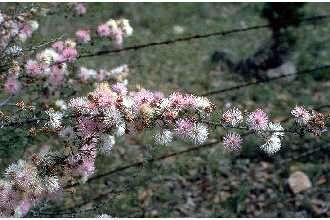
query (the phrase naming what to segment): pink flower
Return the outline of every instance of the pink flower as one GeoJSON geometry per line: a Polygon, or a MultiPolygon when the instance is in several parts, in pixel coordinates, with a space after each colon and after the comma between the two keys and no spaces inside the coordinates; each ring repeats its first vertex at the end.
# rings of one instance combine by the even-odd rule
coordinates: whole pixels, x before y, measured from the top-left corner
{"type": "Polygon", "coordinates": [[[31,200],[27,199],[25,199],[22,201],[21,202],[18,207],[20,216],[25,216],[28,212],[32,206],[32,204],[31,200]]]}
{"type": "Polygon", "coordinates": [[[97,88],[93,93],[93,97],[95,101],[99,107],[111,107],[115,102],[114,95],[111,89],[108,85],[109,84],[101,84],[101,86],[97,87],[97,88]]]}
{"type": "Polygon", "coordinates": [[[126,86],[124,85],[126,84],[121,83],[117,83],[112,86],[112,91],[113,91],[121,95],[126,95],[128,91],[126,86]]]}
{"type": "Polygon", "coordinates": [[[98,128],[98,123],[97,123],[90,119],[86,118],[79,118],[78,121],[78,129],[82,134],[83,136],[87,138],[92,136],[97,132],[98,128]]]}
{"type": "Polygon", "coordinates": [[[86,144],[82,146],[80,150],[82,155],[83,155],[87,157],[95,159],[96,157],[96,144],[92,143],[93,144],[86,144]]]}
{"type": "Polygon", "coordinates": [[[111,34],[109,26],[106,24],[102,24],[98,26],[97,31],[98,35],[101,37],[106,37],[110,36],[110,32],[111,34]]]}
{"type": "Polygon", "coordinates": [[[69,174],[70,175],[76,175],[81,176],[86,178],[87,177],[94,173],[95,169],[96,148],[96,144],[94,143],[90,143],[92,144],[86,144],[81,147],[78,154],[71,157],[70,157],[68,161],[70,165],[70,169],[66,170],[69,174]]]}
{"type": "Polygon", "coordinates": [[[23,33],[27,35],[25,36],[31,37],[32,35],[33,30],[32,29],[31,25],[27,24],[25,24],[21,31],[23,33]]]}
{"type": "Polygon", "coordinates": [[[77,172],[83,176],[86,176],[87,177],[93,174],[95,170],[95,159],[91,159],[87,158],[83,160],[81,164],[80,163],[77,169],[77,172]]]}
{"type": "Polygon", "coordinates": [[[85,4],[81,3],[77,3],[75,6],[75,10],[78,15],[82,15],[86,13],[87,12],[87,8],[86,8],[85,4]]]}
{"type": "Polygon", "coordinates": [[[160,101],[164,98],[164,94],[162,92],[158,91],[157,91],[153,93],[154,95],[154,99],[158,101],[160,101]]]}
{"type": "Polygon", "coordinates": [[[222,115],[221,121],[224,125],[229,126],[227,125],[234,127],[240,124],[243,119],[242,113],[237,108],[233,108],[228,110],[222,115]]]}
{"type": "Polygon", "coordinates": [[[21,88],[21,84],[18,82],[19,81],[13,78],[8,78],[4,85],[5,91],[9,93],[15,95],[13,94],[17,94],[20,90],[21,88]]]}
{"type": "Polygon", "coordinates": [[[242,139],[240,135],[234,132],[229,132],[231,133],[228,133],[224,136],[223,141],[224,148],[229,151],[239,151],[241,149],[242,139]]]}
{"type": "Polygon", "coordinates": [[[182,103],[184,108],[186,109],[195,108],[197,103],[196,102],[196,97],[192,95],[185,95],[182,103]]]}
{"type": "Polygon", "coordinates": [[[137,109],[135,110],[138,110],[143,104],[150,103],[154,101],[154,94],[150,91],[143,89],[139,90],[141,91],[136,92],[133,96],[134,104],[137,109]]]}
{"type": "Polygon", "coordinates": [[[62,68],[60,68],[60,65],[55,65],[51,67],[51,73],[49,77],[49,83],[53,85],[53,86],[57,86],[63,83],[64,79],[64,72],[62,68]]]}
{"type": "Polygon", "coordinates": [[[309,120],[310,120],[312,116],[311,115],[304,107],[300,106],[296,106],[291,112],[291,113],[295,118],[296,122],[302,125],[307,124],[309,120]]]}
{"type": "Polygon", "coordinates": [[[76,37],[79,42],[83,43],[87,43],[91,40],[90,31],[91,30],[81,29],[76,32],[76,37]]]}
{"type": "Polygon", "coordinates": [[[250,129],[253,130],[257,131],[262,130],[266,130],[268,126],[268,122],[269,120],[267,115],[264,111],[260,109],[256,109],[254,112],[250,113],[247,119],[247,123],[250,129]]]}
{"type": "Polygon", "coordinates": [[[69,174],[67,175],[81,176],[85,178],[93,174],[95,170],[95,158],[89,156],[83,152],[82,152],[77,155],[73,156],[68,159],[68,162],[70,165],[66,171],[69,174]]]}
{"type": "Polygon", "coordinates": [[[169,96],[170,106],[175,109],[180,109],[183,105],[184,100],[184,96],[181,93],[175,92],[169,96]]]}
{"type": "Polygon", "coordinates": [[[42,74],[44,70],[42,65],[36,61],[34,60],[28,60],[26,65],[25,66],[27,74],[28,74],[34,77],[34,76],[38,76],[42,74]]]}
{"type": "Polygon", "coordinates": [[[193,122],[188,119],[179,119],[176,124],[176,128],[175,131],[176,135],[184,139],[186,139],[190,138],[191,134],[194,124],[193,122]]]}
{"type": "Polygon", "coordinates": [[[111,36],[113,41],[113,46],[116,48],[120,49],[122,47],[123,43],[123,33],[120,29],[116,29],[111,32],[111,36]]]}
{"type": "Polygon", "coordinates": [[[32,27],[30,25],[26,24],[25,24],[21,30],[20,29],[19,37],[24,41],[28,38],[32,36],[32,27]]]}
{"type": "Polygon", "coordinates": [[[61,53],[63,51],[64,47],[64,42],[62,41],[58,41],[52,44],[52,48],[56,50],[56,52],[61,53]]]}
{"type": "Polygon", "coordinates": [[[78,56],[78,51],[74,48],[69,47],[65,48],[62,52],[60,61],[65,61],[72,62],[76,60],[78,56]]]}
{"type": "Polygon", "coordinates": [[[8,210],[14,210],[17,205],[18,201],[18,197],[17,192],[10,188],[6,188],[2,190],[0,190],[0,211],[1,209],[8,210]]]}
{"type": "Polygon", "coordinates": [[[15,177],[14,180],[18,185],[21,191],[22,190],[24,191],[29,190],[29,189],[33,183],[33,178],[30,173],[25,170],[22,171],[18,172],[17,172],[15,177]]]}

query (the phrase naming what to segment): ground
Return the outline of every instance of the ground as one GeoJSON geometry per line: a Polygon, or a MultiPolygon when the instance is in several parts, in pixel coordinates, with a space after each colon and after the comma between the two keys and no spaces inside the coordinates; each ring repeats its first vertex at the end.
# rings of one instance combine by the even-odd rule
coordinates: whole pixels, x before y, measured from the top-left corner
{"type": "MultiPolygon", "coordinates": [[[[59,217],[64,216],[91,217],[104,213],[117,217],[329,217],[329,136],[320,138],[291,136],[285,139],[280,153],[270,157],[257,150],[259,141],[251,137],[246,137],[243,151],[235,154],[226,153],[220,143],[207,148],[157,162],[149,163],[104,177],[98,180],[78,187],[75,193],[65,193],[64,204],[48,203],[31,211],[28,216],[43,217],[59,217]],[[311,188],[299,194],[292,193],[287,184],[290,174],[298,169],[307,174],[313,184],[311,188]]],[[[268,40],[271,32],[267,29],[263,29],[229,35],[195,40],[92,58],[81,59],[79,63],[92,68],[112,68],[122,64],[128,64],[132,70],[128,77],[130,88],[134,88],[139,85],[151,90],[159,90],[167,94],[175,90],[199,94],[216,89],[225,88],[245,82],[243,78],[227,71],[221,65],[210,63],[210,56],[216,50],[228,51],[236,58],[247,57],[268,40]]],[[[40,22],[41,33],[33,38],[30,43],[61,35],[72,36],[76,28],[88,26],[92,27],[113,17],[124,17],[130,20],[134,30],[134,35],[125,41],[125,46],[134,45],[186,36],[246,27],[266,23],[259,15],[263,4],[238,3],[97,3],[88,5],[88,13],[82,17],[66,17],[61,13],[46,17],[40,22]]],[[[248,87],[226,93],[218,94],[209,97],[218,107],[218,112],[227,104],[250,110],[260,107],[265,108],[276,121],[288,117],[291,108],[297,104],[316,107],[329,104],[330,84],[329,70],[324,70],[288,81],[282,80],[248,87]]],[[[145,160],[192,147],[182,142],[177,142],[165,148],[153,145],[151,132],[141,135],[119,139],[111,155],[107,157],[101,156],[97,159],[97,174],[137,161],[145,160]]],[[[329,63],[330,23],[326,20],[314,24],[304,25],[295,30],[298,34],[298,42],[289,61],[293,63],[297,70],[311,68],[329,63]]],[[[304,8],[305,14],[310,16],[324,14],[330,10],[330,4],[308,3],[304,8]]],[[[1,139],[15,138],[21,140],[18,144],[36,143],[37,141],[26,139],[26,133],[19,131],[1,139]]],[[[210,140],[219,140],[224,131],[219,129],[211,134],[210,140]]],[[[4,165],[17,158],[8,152],[2,161],[4,165]]],[[[97,48],[106,48],[107,44],[97,43],[97,48]]]]}

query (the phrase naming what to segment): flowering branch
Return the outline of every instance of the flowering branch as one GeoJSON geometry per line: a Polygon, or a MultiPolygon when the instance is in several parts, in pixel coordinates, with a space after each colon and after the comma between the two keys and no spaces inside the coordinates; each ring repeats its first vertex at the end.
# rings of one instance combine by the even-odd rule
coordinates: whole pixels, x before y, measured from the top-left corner
{"type": "MultiPolygon", "coordinates": [[[[25,106],[24,102],[17,103],[18,112],[31,111],[34,117],[12,121],[5,116],[1,128],[26,124],[38,125],[42,123],[42,131],[58,134],[62,147],[59,151],[34,154],[26,160],[20,160],[10,165],[5,171],[4,179],[0,181],[0,217],[24,216],[35,205],[53,197],[65,189],[134,167],[142,166],[146,162],[150,163],[212,146],[222,141],[224,148],[229,151],[239,151],[243,142],[242,137],[249,134],[255,135],[265,141],[259,148],[269,154],[273,154],[281,150],[281,141],[286,133],[303,135],[310,134],[318,136],[327,131],[327,115],[297,105],[291,112],[295,122],[293,129],[284,129],[280,123],[272,122],[264,110],[260,108],[243,114],[238,108],[227,109],[215,122],[210,120],[216,106],[205,97],[175,92],[166,97],[162,92],[143,89],[128,91],[126,77],[129,71],[127,65],[123,65],[109,71],[102,69],[96,70],[81,66],[76,66],[76,61],[81,58],[91,57],[156,46],[173,44],[179,42],[224,35],[269,27],[269,25],[262,25],[227,31],[196,35],[159,42],[155,42],[123,48],[123,40],[134,32],[127,19],[111,19],[101,24],[93,31],[86,28],[77,30],[73,39],[51,41],[23,50],[20,44],[30,37],[40,24],[33,19],[33,12],[17,18],[0,13],[1,32],[0,47],[4,53],[1,66],[6,74],[2,76],[5,80],[4,89],[11,97],[18,94],[22,88],[20,80],[29,83],[33,80],[40,82],[37,86],[54,91],[65,83],[71,87],[76,81],[85,82],[100,82],[93,91],[84,96],[73,98],[68,101],[58,100],[54,103],[58,111],[48,106],[44,112],[36,112],[34,108],[25,106]],[[94,176],[96,156],[100,153],[109,154],[115,145],[116,138],[125,135],[133,135],[147,130],[153,130],[155,143],[159,145],[166,145],[177,139],[193,143],[195,146],[188,149],[141,161],[94,176]],[[81,54],[82,46],[96,39],[110,40],[115,49],[88,54],[81,54]],[[230,132],[221,137],[207,143],[209,136],[209,127],[220,127],[225,130],[249,131],[244,133],[230,132]],[[72,70],[78,70],[78,75],[72,76],[72,70]]],[[[80,3],[71,5],[77,15],[86,14],[86,6],[80,3]]],[[[260,83],[267,81],[249,83],[222,90],[220,92],[228,91],[260,83]]],[[[307,22],[330,17],[326,15],[302,19],[307,22]]],[[[330,67],[326,65],[314,69],[299,71],[303,74],[330,67]]],[[[0,106],[6,106],[9,99],[3,101],[0,106]]],[[[282,75],[271,80],[288,76],[282,75]]],[[[218,91],[205,94],[207,95],[218,93],[218,91]]],[[[46,91],[45,97],[51,97],[46,91]]]]}

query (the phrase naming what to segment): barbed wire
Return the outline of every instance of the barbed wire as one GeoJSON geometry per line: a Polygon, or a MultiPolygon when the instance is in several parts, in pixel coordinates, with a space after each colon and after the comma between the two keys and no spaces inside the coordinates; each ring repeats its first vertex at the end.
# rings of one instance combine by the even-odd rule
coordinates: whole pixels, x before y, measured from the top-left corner
{"type": "Polygon", "coordinates": [[[205,93],[199,94],[202,96],[209,96],[230,91],[236,90],[247,87],[260,84],[266,83],[289,77],[295,76],[299,77],[300,76],[318,71],[328,69],[330,69],[330,64],[326,64],[324,65],[315,67],[311,69],[306,69],[292,73],[287,73],[281,74],[275,77],[268,78],[268,79],[253,81],[230,87],[222,89],[210,91],[205,93]]]}
{"type": "MultiPolygon", "coordinates": [[[[311,149],[305,152],[304,153],[294,157],[295,158],[286,159],[278,161],[276,161],[277,163],[275,164],[281,164],[282,169],[284,167],[283,165],[288,163],[294,160],[296,160],[314,153],[319,151],[320,150],[328,148],[330,146],[327,141],[324,141],[325,144],[323,144],[317,148],[311,149]]],[[[87,204],[92,201],[97,201],[101,200],[105,198],[110,194],[113,194],[115,191],[115,195],[122,193],[127,193],[127,191],[121,190],[117,191],[113,190],[109,190],[111,191],[106,192],[92,198],[93,199],[88,199],[88,200],[82,203],[71,208],[69,209],[73,210],[77,210],[75,209],[81,207],[85,204],[87,204]]],[[[133,185],[128,188],[133,189],[138,186],[139,186],[139,184],[135,184],[133,185]]],[[[91,210],[89,209],[85,210],[87,211],[87,212],[91,210]]],[[[56,214],[52,212],[51,214],[56,214]]],[[[75,211],[75,212],[76,213],[78,211],[75,211]]],[[[66,213],[70,214],[69,212],[66,213]]],[[[152,178],[149,179],[152,180],[152,178]]],[[[128,193],[130,191],[129,189],[128,193]]],[[[84,212],[84,210],[81,211],[84,212]]]]}
{"type": "MultiPolygon", "coordinates": [[[[171,40],[164,41],[158,42],[153,42],[146,44],[131,46],[125,48],[113,50],[106,50],[97,52],[93,54],[86,54],[79,57],[80,58],[96,56],[101,56],[106,54],[110,54],[117,53],[124,51],[137,50],[144,48],[156,46],[173,44],[179,42],[188,41],[196,39],[208,38],[209,37],[222,35],[223,36],[235,33],[249,31],[268,27],[271,25],[260,25],[246,28],[229,30],[229,31],[209,33],[210,34],[199,35],[199,34],[188,37],[178,38],[171,40]]],[[[156,158],[152,158],[147,160],[138,162],[125,166],[118,168],[108,172],[91,177],[87,182],[91,182],[97,179],[119,172],[129,169],[133,167],[138,167],[142,166],[146,163],[152,163],[158,161],[164,160],[169,158],[174,157],[191,152],[212,147],[220,142],[220,140],[216,140],[203,145],[196,146],[185,150],[161,156],[156,158]]],[[[325,69],[329,69],[330,65],[324,65],[312,69],[308,69],[288,74],[283,74],[279,76],[260,81],[250,82],[232,87],[219,90],[211,91],[201,95],[208,96],[224,92],[235,90],[254,85],[265,83],[287,77],[294,75],[301,75],[325,69]]],[[[328,18],[330,17],[330,16],[318,16],[311,18],[306,19],[306,21],[318,20],[328,18]],[[318,19],[315,18],[318,17],[318,19]]],[[[32,123],[35,121],[45,120],[41,118],[34,118],[32,119],[24,121],[28,123],[32,123]]],[[[314,148],[313,151],[308,151],[308,154],[312,153],[316,151],[314,148]]],[[[25,122],[12,122],[14,123],[20,124],[25,122]]],[[[76,186],[74,185],[69,187],[76,186]]]]}
{"type": "MultiPolygon", "coordinates": [[[[84,58],[98,56],[106,55],[123,52],[124,51],[134,51],[139,50],[145,48],[158,46],[165,45],[169,45],[181,42],[191,41],[191,40],[207,38],[217,36],[224,36],[232,34],[267,28],[271,27],[271,24],[263,24],[265,25],[260,25],[252,26],[244,28],[237,28],[225,31],[221,31],[204,34],[195,34],[190,36],[171,39],[163,41],[153,42],[125,47],[120,49],[104,50],[98,51],[93,53],[85,54],[80,55],[78,58],[84,58]]],[[[300,20],[302,23],[307,23],[319,20],[329,19],[330,15],[318,15],[309,17],[305,18],[303,18],[300,20]]],[[[287,25],[284,20],[283,23],[283,27],[287,26],[287,25]]]]}

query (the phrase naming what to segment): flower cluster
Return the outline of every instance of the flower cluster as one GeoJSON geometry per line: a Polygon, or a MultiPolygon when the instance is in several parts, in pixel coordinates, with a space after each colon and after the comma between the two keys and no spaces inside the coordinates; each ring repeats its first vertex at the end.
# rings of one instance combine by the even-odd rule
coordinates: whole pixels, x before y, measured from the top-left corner
{"type": "Polygon", "coordinates": [[[1,51],[5,50],[7,54],[11,53],[16,50],[14,50],[10,47],[12,42],[17,39],[21,41],[22,42],[24,42],[33,35],[31,34],[38,29],[39,25],[37,21],[29,19],[30,16],[31,18],[31,14],[27,13],[23,13],[17,16],[9,16],[5,14],[0,12],[0,31],[1,35],[0,42],[0,47],[1,51]]]}
{"type": "MultiPolygon", "coordinates": [[[[245,129],[245,128],[254,132],[265,140],[265,144],[261,145],[259,148],[269,154],[273,154],[280,150],[281,146],[281,139],[284,135],[283,131],[284,131],[283,127],[278,123],[269,122],[269,118],[267,114],[261,109],[257,109],[246,116],[246,127],[241,126],[244,120],[243,114],[237,108],[233,108],[224,112],[220,120],[222,126],[232,128],[245,129]]],[[[224,136],[223,141],[224,148],[229,151],[237,151],[241,149],[242,139],[239,133],[233,132],[229,132],[224,136]]]]}
{"type": "Polygon", "coordinates": [[[166,98],[161,92],[152,92],[144,89],[134,92],[129,92],[124,83],[117,83],[111,86],[106,83],[100,83],[95,90],[84,97],[72,98],[67,105],[59,101],[60,106],[66,106],[64,112],[57,112],[51,109],[46,112],[49,118],[46,125],[51,128],[59,131],[59,135],[67,142],[78,148],[65,156],[55,156],[58,154],[44,154],[47,156],[34,155],[30,162],[20,161],[9,166],[5,174],[6,181],[1,182],[1,199],[0,206],[1,216],[24,216],[32,206],[43,199],[50,197],[59,192],[69,178],[81,178],[84,182],[95,170],[95,162],[97,151],[108,154],[114,146],[116,137],[129,133],[141,132],[149,128],[156,128],[155,141],[160,144],[168,144],[175,136],[184,140],[188,140],[196,144],[204,143],[208,135],[208,128],[201,120],[207,118],[213,109],[211,102],[205,98],[187,94],[175,93],[166,98]],[[72,116],[71,120],[72,126],[63,126],[64,113],[72,116]]]}
{"type": "MultiPolygon", "coordinates": [[[[95,161],[98,153],[109,154],[116,143],[116,138],[128,134],[140,133],[147,129],[152,128],[156,130],[154,136],[156,144],[165,145],[177,138],[197,144],[202,144],[207,140],[209,132],[207,121],[210,117],[214,107],[207,98],[188,94],[184,94],[176,92],[166,97],[160,92],[153,92],[143,89],[136,91],[129,91],[124,83],[119,82],[112,85],[102,82],[91,92],[86,96],[73,98],[66,104],[62,99],[56,102],[63,112],[57,112],[50,108],[46,113],[49,118],[45,125],[59,132],[59,136],[66,142],[65,146],[70,146],[69,152],[59,154],[52,153],[32,156],[31,162],[20,161],[9,166],[5,175],[6,180],[0,182],[1,197],[0,206],[1,216],[21,216],[27,213],[32,206],[42,200],[60,192],[63,187],[74,179],[85,181],[95,172],[95,161]]],[[[280,123],[271,122],[267,114],[260,108],[252,112],[244,114],[235,107],[224,112],[220,120],[222,128],[231,129],[241,129],[254,133],[265,141],[259,148],[269,154],[273,154],[281,150],[281,141],[285,131],[280,123]]],[[[228,132],[223,139],[224,149],[231,151],[240,151],[243,140],[238,132],[228,132]]],[[[321,127],[326,125],[320,113],[312,111],[307,124],[321,127]]],[[[300,115],[296,108],[291,112],[299,119],[300,115]]]]}
{"type": "Polygon", "coordinates": [[[78,74],[78,78],[83,82],[97,81],[98,82],[113,80],[117,82],[122,82],[126,84],[127,86],[127,80],[126,78],[129,72],[129,67],[125,64],[120,66],[119,66],[109,71],[104,69],[95,70],[81,66],[78,74]]]}
{"type": "Polygon", "coordinates": [[[77,15],[83,15],[87,12],[87,8],[85,4],[83,3],[72,3],[72,4],[77,15]]]}
{"type": "Polygon", "coordinates": [[[25,69],[28,76],[36,78],[46,78],[48,84],[55,87],[61,85],[64,81],[65,76],[69,75],[67,64],[76,60],[78,56],[78,52],[76,48],[76,41],[69,39],[65,41],[58,41],[53,44],[51,48],[47,48],[41,51],[36,55],[36,59],[30,59],[26,62],[25,69]]]}
{"type": "MultiPolygon", "coordinates": [[[[191,95],[186,95],[179,93],[174,93],[166,98],[159,92],[153,92],[143,89],[136,92],[129,92],[124,83],[117,83],[111,86],[106,83],[101,83],[97,88],[86,97],[73,98],[69,103],[69,109],[77,115],[77,127],[78,135],[84,139],[89,138],[99,137],[104,134],[110,134],[114,136],[120,136],[125,133],[132,133],[141,132],[147,128],[154,127],[158,130],[155,137],[157,143],[166,144],[170,142],[174,135],[185,140],[189,140],[197,144],[204,143],[208,135],[208,127],[202,123],[200,119],[207,117],[213,109],[212,105],[208,99],[191,95]]],[[[108,144],[114,141],[107,141],[108,144]]]]}
{"type": "MultiPolygon", "coordinates": [[[[29,58],[25,61],[20,61],[25,65],[19,64],[19,60],[11,61],[4,87],[5,91],[10,94],[15,95],[21,90],[22,84],[18,79],[22,76],[26,76],[31,78],[44,79],[47,87],[52,88],[56,88],[65,83],[70,77],[69,65],[73,64],[79,58],[78,43],[89,43],[92,39],[90,30],[86,28],[81,28],[76,33],[76,40],[72,39],[67,39],[63,41],[58,41],[54,43],[49,47],[38,52],[34,58],[27,56],[23,59],[29,58]]],[[[5,52],[15,56],[22,55],[22,48],[16,45],[7,47],[12,37],[17,37],[23,41],[33,33],[38,27],[38,23],[33,20],[26,20],[23,15],[19,16],[15,20],[4,14],[0,13],[0,19],[2,36],[0,46],[6,49],[5,52]]],[[[113,40],[116,47],[121,47],[123,42],[123,38],[131,35],[133,30],[127,19],[123,19],[115,20],[111,19],[103,25],[106,31],[104,32],[101,24],[96,32],[103,37],[109,37],[113,40]]],[[[81,67],[78,76],[82,82],[93,80],[100,82],[104,80],[121,78],[127,74],[128,70],[127,66],[123,65],[109,72],[103,69],[97,71],[83,67],[81,67]]],[[[80,3],[75,3],[74,6],[80,14],[85,13],[86,9],[84,5],[80,3]]]]}
{"type": "Polygon", "coordinates": [[[133,29],[127,19],[121,19],[117,20],[111,19],[104,23],[99,25],[97,29],[97,32],[100,37],[110,37],[113,42],[113,46],[116,48],[121,48],[122,46],[124,37],[127,37],[132,35],[133,33],[133,29]]]}
{"type": "Polygon", "coordinates": [[[309,111],[302,106],[296,106],[291,112],[297,124],[303,128],[306,128],[307,131],[311,132],[315,135],[320,136],[323,132],[327,131],[325,120],[325,116],[321,113],[317,112],[314,110],[309,111]]]}
{"type": "Polygon", "coordinates": [[[33,16],[29,13],[23,13],[16,16],[9,16],[5,14],[0,12],[0,35],[1,33],[0,42],[0,49],[2,52],[2,65],[9,66],[8,73],[6,74],[6,78],[4,86],[5,91],[10,94],[17,94],[21,88],[21,84],[18,80],[21,70],[20,66],[16,60],[16,59],[22,55],[23,49],[18,45],[25,41],[31,37],[33,32],[37,30],[39,26],[38,22],[30,19],[33,16]]]}
{"type": "Polygon", "coordinates": [[[83,43],[88,43],[91,39],[90,30],[88,29],[79,29],[75,34],[78,42],[83,43]]]}
{"type": "MultiPolygon", "coordinates": [[[[72,39],[68,39],[64,41],[58,41],[52,44],[52,46],[37,53],[35,59],[30,59],[26,61],[25,68],[25,72],[28,77],[46,79],[47,86],[57,87],[63,84],[70,73],[68,69],[68,64],[72,63],[77,59],[79,55],[76,41],[72,39]]],[[[128,71],[127,65],[123,65],[110,71],[102,69],[98,70],[98,71],[84,67],[80,67],[80,70],[78,76],[83,83],[90,80],[95,80],[99,82],[110,79],[115,79],[119,81],[123,81],[123,78],[127,75],[128,71]]],[[[6,92],[10,94],[17,94],[21,88],[21,83],[17,80],[21,73],[21,68],[15,61],[9,70],[9,74],[4,86],[6,92]]],[[[81,29],[76,32],[77,41],[81,43],[86,43],[91,40],[90,31],[87,29],[81,29]]],[[[122,31],[122,33],[128,33],[124,36],[129,36],[132,32],[131,28],[129,25],[128,20],[124,19],[114,22],[118,25],[116,27],[122,31]]]]}
{"type": "Polygon", "coordinates": [[[20,217],[26,215],[30,208],[35,204],[46,198],[54,198],[55,195],[61,192],[60,181],[58,177],[51,171],[53,164],[48,162],[54,162],[45,156],[39,155],[33,155],[30,161],[20,160],[16,163],[11,164],[5,171],[5,180],[0,180],[0,217],[7,217],[11,216],[20,217]]]}
{"type": "MultiPolygon", "coordinates": [[[[208,134],[208,128],[201,120],[207,118],[214,108],[208,99],[187,94],[175,93],[166,98],[159,92],[152,92],[144,89],[134,92],[129,92],[125,84],[119,82],[111,86],[107,83],[102,82],[98,85],[96,89],[85,97],[72,98],[68,103],[65,113],[71,116],[71,121],[66,123],[66,126],[60,130],[60,136],[66,141],[71,144],[78,144],[78,153],[73,156],[68,158],[65,162],[70,165],[70,170],[76,177],[80,177],[85,180],[93,173],[95,168],[94,164],[97,151],[108,154],[115,144],[115,138],[123,135],[126,133],[137,133],[149,128],[156,128],[155,141],[159,144],[168,144],[175,137],[197,144],[202,144],[207,140],[208,134]]],[[[50,109],[47,113],[50,118],[46,125],[54,129],[59,129],[63,123],[61,121],[63,115],[50,109]]],[[[61,107],[66,104],[60,103],[61,107]]]]}

